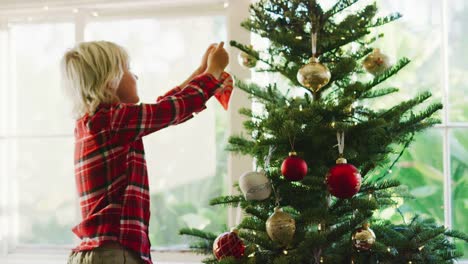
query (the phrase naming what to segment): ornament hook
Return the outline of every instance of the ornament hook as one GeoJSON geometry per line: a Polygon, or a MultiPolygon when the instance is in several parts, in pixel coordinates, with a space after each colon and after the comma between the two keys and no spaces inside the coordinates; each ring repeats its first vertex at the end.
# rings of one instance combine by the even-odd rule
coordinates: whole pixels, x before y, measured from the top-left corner
{"type": "Polygon", "coordinates": [[[277,147],[272,145],[270,145],[269,148],[268,153],[264,160],[264,165],[265,169],[269,167],[270,165],[271,158],[273,154],[277,147]]]}
{"type": "Polygon", "coordinates": [[[345,140],[344,133],[343,131],[338,131],[337,134],[338,148],[339,152],[339,156],[342,157],[343,157],[344,148],[345,144],[345,140]]]}
{"type": "Polygon", "coordinates": [[[344,158],[344,154],[345,141],[344,132],[342,131],[338,131],[337,134],[338,147],[339,153],[339,157],[336,161],[337,164],[346,164],[347,162],[348,161],[344,158]]]}
{"type": "Polygon", "coordinates": [[[312,45],[312,57],[316,57],[316,50],[317,46],[316,48],[317,38],[317,32],[313,32],[311,37],[312,45]]]}
{"type": "Polygon", "coordinates": [[[273,184],[272,183],[272,188],[275,198],[275,207],[280,207],[280,203],[281,199],[279,195],[279,190],[278,192],[273,184]]]}

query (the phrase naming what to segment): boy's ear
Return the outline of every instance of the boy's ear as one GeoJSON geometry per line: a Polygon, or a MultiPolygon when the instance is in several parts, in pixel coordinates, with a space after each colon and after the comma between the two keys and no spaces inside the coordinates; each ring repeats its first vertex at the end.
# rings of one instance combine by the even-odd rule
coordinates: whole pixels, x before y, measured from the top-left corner
{"type": "Polygon", "coordinates": [[[120,100],[118,96],[118,92],[119,86],[118,84],[114,89],[109,83],[108,85],[106,85],[104,89],[106,89],[106,93],[107,92],[112,95],[114,103],[115,102],[119,102],[120,100]]]}

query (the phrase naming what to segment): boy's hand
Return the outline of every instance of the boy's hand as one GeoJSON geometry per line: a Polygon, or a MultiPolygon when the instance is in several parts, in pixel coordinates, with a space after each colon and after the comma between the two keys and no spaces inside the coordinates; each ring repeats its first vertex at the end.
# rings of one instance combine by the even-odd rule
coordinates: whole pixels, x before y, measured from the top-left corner
{"type": "Polygon", "coordinates": [[[203,56],[202,61],[199,67],[189,76],[187,80],[186,80],[180,85],[179,86],[183,88],[193,79],[197,76],[206,72],[208,64],[208,58],[210,54],[217,46],[217,44],[211,44],[208,48],[203,56]]]}
{"type": "Polygon", "coordinates": [[[217,44],[215,43],[213,44],[211,44],[203,55],[201,64],[198,70],[200,74],[206,71],[207,70],[208,62],[208,58],[211,52],[216,48],[217,44]]]}
{"type": "Polygon", "coordinates": [[[205,72],[208,73],[212,74],[215,78],[219,79],[219,78],[221,74],[229,63],[229,56],[227,52],[224,48],[224,42],[220,42],[208,55],[207,68],[205,72]]]}

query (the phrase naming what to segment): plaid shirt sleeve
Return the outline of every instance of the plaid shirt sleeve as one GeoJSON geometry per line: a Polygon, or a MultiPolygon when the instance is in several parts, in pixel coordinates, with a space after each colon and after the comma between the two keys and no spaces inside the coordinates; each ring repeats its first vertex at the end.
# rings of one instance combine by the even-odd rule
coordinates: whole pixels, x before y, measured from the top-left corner
{"type": "MultiPolygon", "coordinates": [[[[184,89],[179,86],[176,86],[176,87],[167,92],[162,96],[158,97],[157,102],[159,102],[169,96],[171,96],[175,95],[183,90],[184,89]]],[[[178,124],[182,123],[194,117],[193,116],[192,114],[181,120],[176,124],[178,124]]],[[[203,106],[203,107],[200,111],[196,111],[198,112],[202,111],[207,108],[205,107],[207,106],[203,106]]],[[[184,88],[188,87],[188,85],[184,87],[184,88]]]]}
{"type": "Polygon", "coordinates": [[[210,74],[203,74],[193,79],[183,90],[177,87],[171,90],[163,96],[158,98],[158,101],[154,104],[140,104],[136,105],[130,104],[120,104],[115,108],[111,114],[111,128],[112,132],[117,134],[118,137],[128,142],[136,140],[146,135],[171,125],[175,125],[183,122],[191,118],[193,113],[199,112],[206,108],[205,103],[215,93],[216,89],[220,87],[221,83],[214,77],[210,74]]]}
{"type": "Polygon", "coordinates": [[[180,86],[176,86],[176,87],[170,90],[163,95],[158,97],[157,102],[158,102],[165,98],[166,97],[174,95],[180,92],[181,90],[182,92],[182,88],[180,86]]]}

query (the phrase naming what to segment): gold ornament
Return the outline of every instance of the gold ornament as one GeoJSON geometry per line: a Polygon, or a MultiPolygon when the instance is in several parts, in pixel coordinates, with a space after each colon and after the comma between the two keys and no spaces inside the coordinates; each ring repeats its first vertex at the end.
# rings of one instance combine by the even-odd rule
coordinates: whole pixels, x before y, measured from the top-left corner
{"type": "Polygon", "coordinates": [[[266,223],[266,228],[268,235],[270,239],[276,242],[285,247],[289,245],[292,240],[295,233],[296,228],[295,221],[290,215],[282,211],[281,207],[276,207],[274,212],[268,219],[266,223]]]}
{"type": "Polygon", "coordinates": [[[300,84],[305,87],[311,90],[315,93],[317,92],[330,81],[331,74],[328,68],[324,65],[320,63],[317,58],[311,57],[308,64],[304,65],[297,73],[297,78],[300,84]]]}
{"type": "Polygon", "coordinates": [[[388,56],[384,54],[378,49],[374,49],[374,51],[365,58],[362,64],[365,69],[370,73],[374,75],[377,75],[382,73],[389,69],[392,65],[388,56]]]}
{"type": "MultiPolygon", "coordinates": [[[[252,68],[256,66],[258,60],[255,57],[248,54],[242,51],[241,51],[238,56],[238,60],[239,64],[246,68],[252,68]]],[[[251,45],[247,46],[251,49],[254,47],[251,45]]]]}
{"type": "Polygon", "coordinates": [[[374,232],[369,228],[369,224],[365,224],[361,227],[363,228],[358,228],[353,232],[352,237],[352,243],[355,249],[359,251],[368,251],[374,244],[376,240],[376,237],[374,232]]]}

